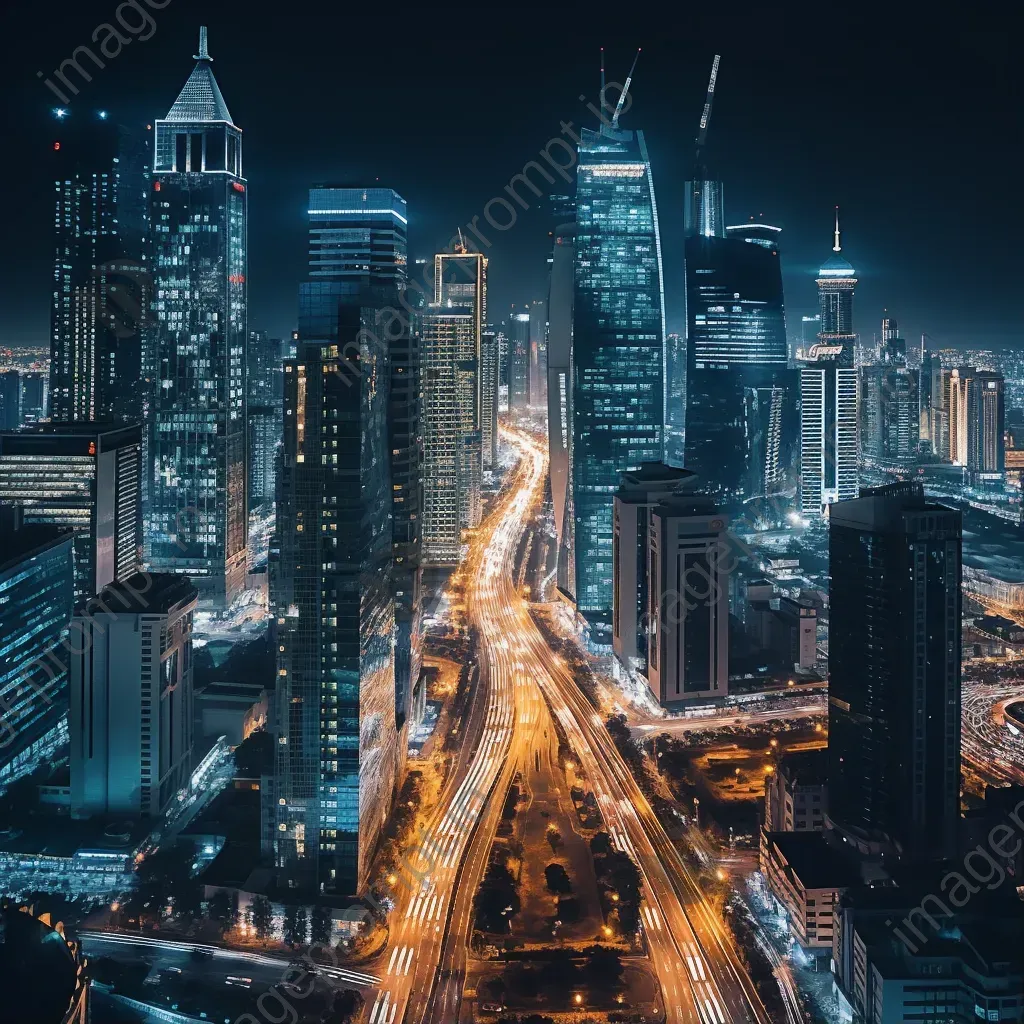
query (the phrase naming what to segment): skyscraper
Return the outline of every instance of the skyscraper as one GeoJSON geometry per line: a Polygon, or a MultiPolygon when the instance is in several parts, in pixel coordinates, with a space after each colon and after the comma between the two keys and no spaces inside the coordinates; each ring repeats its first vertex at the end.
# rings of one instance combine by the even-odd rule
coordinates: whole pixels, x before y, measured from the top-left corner
{"type": "Polygon", "coordinates": [[[595,631],[592,639],[603,645],[611,644],[613,500],[620,473],[663,458],[665,320],[660,238],[651,169],[643,132],[619,129],[617,114],[597,130],[581,129],[576,200],[575,279],[573,311],[571,474],[574,524],[575,595],[577,608],[595,631]]]}
{"type": "Polygon", "coordinates": [[[351,894],[361,890],[398,782],[402,759],[396,718],[392,504],[388,422],[390,376],[388,344],[373,331],[377,309],[347,303],[325,286],[302,292],[299,356],[285,362],[285,430],[278,513],[278,548],[271,588],[278,652],[277,735],[272,827],[266,832],[282,882],[307,892],[326,891],[351,894]]]}
{"type": "Polygon", "coordinates": [[[56,207],[54,216],[55,250],[51,312],[51,405],[53,418],[60,421],[112,421],[141,423],[148,408],[151,368],[144,323],[151,301],[151,283],[143,246],[147,223],[145,172],[149,169],[150,130],[119,125],[108,111],[56,109],[53,148],[56,207]]]}
{"type": "Polygon", "coordinates": [[[968,424],[967,465],[976,480],[1001,478],[1005,470],[1005,428],[1004,379],[1002,374],[990,371],[978,371],[970,381],[968,392],[967,412],[968,424]]]}
{"type": "Polygon", "coordinates": [[[907,366],[905,341],[900,337],[895,320],[885,319],[882,326],[882,346],[879,363],[861,367],[861,451],[867,459],[886,466],[906,466],[917,460],[920,435],[920,416],[919,371],[907,366]]]}
{"type": "Polygon", "coordinates": [[[493,329],[485,329],[481,335],[481,442],[483,467],[484,471],[493,471],[497,464],[498,436],[499,370],[499,346],[497,334],[493,329]]]}
{"type": "Polygon", "coordinates": [[[68,707],[67,651],[58,647],[68,636],[74,601],[72,536],[55,525],[31,524],[15,529],[11,518],[5,517],[0,526],[4,536],[0,559],[0,784],[4,785],[31,767],[44,747],[52,747],[68,707]]]}
{"type": "Polygon", "coordinates": [[[525,412],[529,406],[530,370],[530,312],[512,312],[509,320],[508,343],[509,409],[513,411],[525,412]]]}
{"type": "Polygon", "coordinates": [[[833,255],[822,265],[817,280],[820,316],[818,340],[808,351],[808,363],[800,369],[801,410],[801,509],[805,516],[818,516],[831,502],[855,498],[858,492],[859,424],[857,371],[855,364],[856,336],[853,332],[853,293],[857,282],[853,266],[842,256],[837,210],[835,225],[833,255]]]}
{"type": "Polygon", "coordinates": [[[776,485],[781,474],[778,448],[766,449],[773,435],[747,421],[747,412],[760,412],[763,404],[770,419],[774,387],[777,423],[781,427],[788,377],[785,315],[777,230],[767,225],[754,225],[765,237],[711,236],[693,235],[685,241],[687,335],[685,466],[700,476],[703,488],[726,503],[755,495],[766,481],[776,485]],[[764,465],[770,456],[775,462],[766,475],[764,465]],[[758,451],[752,444],[754,438],[762,442],[758,451]]]}
{"type": "Polygon", "coordinates": [[[551,263],[548,300],[548,351],[547,374],[549,473],[558,551],[556,574],[557,587],[566,595],[574,594],[573,520],[571,496],[572,382],[570,375],[573,322],[575,232],[575,202],[564,196],[551,196],[553,218],[551,263]]]}
{"type": "Polygon", "coordinates": [[[547,376],[547,345],[548,317],[547,302],[543,300],[535,300],[530,307],[529,385],[529,407],[534,408],[542,408],[546,402],[547,376]]]}
{"type": "Polygon", "coordinates": [[[473,355],[476,339],[475,318],[471,307],[442,307],[432,303],[422,318],[422,374],[423,498],[422,540],[424,562],[434,565],[456,565],[460,556],[462,527],[479,524],[480,503],[478,463],[482,467],[479,431],[475,429],[474,387],[478,364],[473,355]]]}
{"type": "Polygon", "coordinates": [[[851,840],[867,848],[894,848],[906,858],[948,858],[956,854],[959,826],[961,678],[961,513],[926,499],[921,485],[908,482],[867,490],[859,498],[839,502],[830,508],[830,548],[829,817],[851,840]]]}
{"type": "Polygon", "coordinates": [[[202,27],[196,66],[165,118],[155,121],[155,154],[150,197],[157,362],[157,393],[150,453],[152,468],[147,536],[148,561],[153,571],[188,574],[199,589],[201,604],[224,610],[244,588],[246,568],[247,506],[246,496],[247,186],[242,174],[242,132],[233,122],[213,73],[206,43],[206,29],[202,27]]]}
{"type": "Polygon", "coordinates": [[[89,599],[109,583],[129,577],[141,568],[141,427],[81,422],[77,423],[41,423],[14,433],[0,434],[0,504],[20,507],[25,522],[58,525],[74,531],[75,602],[89,599]]]}
{"type": "Polygon", "coordinates": [[[275,497],[276,457],[283,424],[283,357],[281,340],[269,337],[265,331],[252,331],[249,336],[246,386],[247,390],[248,450],[248,503],[251,509],[262,505],[265,512],[269,512],[275,497]]]}
{"type": "Polygon", "coordinates": [[[72,813],[77,816],[136,815],[152,820],[161,817],[178,791],[188,783],[193,765],[193,703],[192,622],[198,594],[193,584],[184,576],[140,573],[109,586],[77,612],[73,621],[76,639],[69,654],[71,687],[69,722],[72,813]]]}

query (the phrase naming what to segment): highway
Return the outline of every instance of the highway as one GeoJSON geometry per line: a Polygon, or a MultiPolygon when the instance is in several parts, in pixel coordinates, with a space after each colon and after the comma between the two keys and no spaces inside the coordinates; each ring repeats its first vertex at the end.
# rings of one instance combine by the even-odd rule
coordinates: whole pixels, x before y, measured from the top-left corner
{"type": "Polygon", "coordinates": [[[528,520],[534,482],[520,465],[474,539],[462,570],[467,577],[466,602],[469,620],[480,629],[480,681],[465,725],[459,760],[432,817],[403,872],[400,897],[390,919],[389,950],[380,964],[383,983],[367,1014],[370,1024],[394,1024],[395,1020],[416,1024],[430,1019],[457,1020],[469,936],[471,932],[472,899],[482,874],[509,783],[514,773],[515,757],[509,757],[517,724],[529,725],[536,717],[538,700],[524,683],[516,652],[495,627],[487,609],[507,598],[515,555],[528,520]]]}
{"type": "MultiPolygon", "coordinates": [[[[492,651],[496,638],[509,645],[506,653],[516,666],[523,665],[521,690],[538,690],[555,711],[594,790],[612,840],[638,863],[645,883],[645,902],[642,914],[650,957],[662,986],[668,1020],[698,1024],[754,1021],[767,1024],[768,1018],[721,922],[710,908],[625,765],[603,723],[583,695],[561,659],[547,645],[531,617],[526,601],[514,590],[500,558],[491,561],[497,574],[491,587],[483,583],[480,622],[485,642],[492,651]]],[[[542,443],[523,433],[504,430],[505,439],[519,450],[525,473],[520,492],[527,499],[510,507],[502,529],[519,536],[526,525],[526,514],[542,496],[547,458],[542,443]],[[508,521],[522,515],[522,522],[508,521]]],[[[452,927],[452,941],[466,943],[469,936],[452,927]]],[[[435,1019],[455,1019],[449,1012],[435,1019]]]]}
{"type": "Polygon", "coordinates": [[[997,785],[1015,784],[1024,786],[1024,732],[1016,725],[1009,724],[1005,711],[1007,704],[1024,701],[1024,684],[1019,682],[1008,684],[965,683],[963,688],[962,703],[962,758],[981,777],[997,785]]]}

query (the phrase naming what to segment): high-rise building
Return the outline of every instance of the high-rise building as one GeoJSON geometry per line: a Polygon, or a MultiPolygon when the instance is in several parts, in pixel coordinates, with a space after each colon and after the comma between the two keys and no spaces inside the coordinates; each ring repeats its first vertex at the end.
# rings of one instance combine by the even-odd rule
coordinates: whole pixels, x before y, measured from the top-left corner
{"type": "Polygon", "coordinates": [[[54,524],[74,531],[75,602],[88,599],[113,581],[125,579],[141,569],[141,427],[82,422],[38,424],[14,433],[0,434],[0,504],[20,507],[26,523],[54,524]]]}
{"type": "Polygon", "coordinates": [[[498,435],[499,376],[499,357],[497,333],[492,329],[485,329],[481,336],[481,362],[480,366],[481,382],[481,441],[483,469],[489,472],[497,467],[498,435]]]}
{"type": "Polygon", "coordinates": [[[534,408],[542,408],[546,402],[547,376],[547,354],[548,312],[546,300],[536,300],[530,304],[529,391],[529,407],[534,408]]]}
{"type": "Polygon", "coordinates": [[[861,427],[861,450],[865,458],[881,465],[894,466],[908,466],[917,460],[920,438],[920,417],[919,371],[908,367],[905,341],[899,336],[895,320],[885,318],[882,325],[881,362],[861,367],[861,390],[860,405],[861,427]]]}
{"type": "Polygon", "coordinates": [[[651,510],[660,503],[693,488],[696,478],[688,471],[658,463],[645,463],[635,472],[624,472],[614,498],[613,525],[613,596],[612,641],[613,650],[623,669],[646,675],[648,651],[648,624],[650,564],[648,554],[648,543],[651,510]]]}
{"type": "Polygon", "coordinates": [[[829,815],[836,827],[863,848],[890,848],[909,858],[948,858],[956,853],[959,827],[961,682],[961,513],[926,499],[921,484],[906,482],[864,491],[861,497],[835,504],[830,510],[830,548],[829,815]]]}
{"type": "Polygon", "coordinates": [[[0,785],[31,768],[42,748],[50,745],[68,710],[68,653],[62,643],[68,636],[74,600],[72,535],[53,525],[22,525],[15,530],[16,517],[0,517],[3,542],[0,552],[0,756],[0,785]]]}
{"type": "Polygon", "coordinates": [[[151,820],[160,818],[180,789],[187,785],[192,769],[193,739],[193,691],[192,626],[198,595],[195,585],[185,576],[140,573],[106,587],[77,612],[72,623],[77,636],[70,657],[70,710],[69,715],[71,811],[74,816],[138,816],[151,820]]]}
{"type": "Polygon", "coordinates": [[[967,437],[967,466],[976,479],[997,479],[1003,476],[1005,469],[1005,428],[1004,379],[1002,374],[985,370],[977,372],[971,380],[968,390],[967,413],[968,422],[967,437]]]}
{"type": "Polygon", "coordinates": [[[807,362],[800,370],[801,411],[801,510],[805,516],[819,516],[831,502],[855,498],[858,492],[859,430],[858,379],[855,361],[856,336],[853,332],[852,299],[857,281],[853,266],[841,255],[838,211],[836,215],[833,255],[822,265],[817,279],[820,322],[817,342],[807,351],[807,362]]]}
{"type": "MultiPolygon", "coordinates": [[[[26,424],[38,423],[50,418],[48,376],[44,371],[21,371],[21,423],[26,424]]],[[[121,422],[142,422],[141,420],[128,417],[119,418],[121,422]]]]}
{"type": "Polygon", "coordinates": [[[475,428],[477,418],[474,410],[475,384],[478,364],[473,356],[476,340],[475,317],[471,307],[444,307],[432,303],[422,318],[422,360],[423,512],[422,531],[423,557],[426,563],[434,565],[456,565],[460,556],[462,527],[479,525],[481,470],[480,431],[475,428]]]}
{"type": "MultiPolygon", "coordinates": [[[[423,453],[420,420],[420,342],[412,321],[422,297],[422,288],[410,294],[408,284],[407,203],[394,189],[319,185],[309,191],[309,281],[301,286],[303,308],[333,310],[335,305],[357,306],[363,310],[364,327],[388,348],[389,383],[388,420],[392,491],[393,575],[396,628],[395,659],[395,718],[401,735],[410,714],[418,683],[420,660],[421,578],[420,563],[423,453]]],[[[317,326],[315,337],[334,337],[336,325],[317,326]]]]}
{"type": "Polygon", "coordinates": [[[557,545],[556,584],[564,594],[574,594],[573,521],[571,498],[571,450],[572,424],[571,405],[573,386],[570,375],[573,321],[575,232],[575,202],[564,196],[550,196],[553,224],[548,301],[547,403],[548,425],[549,472],[557,545]]]}
{"type": "Polygon", "coordinates": [[[22,391],[21,372],[16,369],[0,370],[0,430],[16,430],[22,425],[22,391]]]}
{"type": "Polygon", "coordinates": [[[792,386],[787,373],[787,344],[778,230],[768,225],[751,225],[751,231],[725,237],[694,235],[685,239],[687,342],[685,430],[685,466],[700,476],[704,490],[727,503],[764,493],[763,486],[779,487],[783,468],[780,464],[785,403],[792,386]],[[748,422],[748,412],[755,415],[757,422],[748,422]]]}
{"type": "Polygon", "coordinates": [[[271,597],[276,623],[278,686],[276,702],[276,760],[271,819],[264,834],[283,883],[308,892],[356,893],[366,885],[370,862],[401,777],[402,744],[396,720],[394,540],[392,528],[392,482],[388,418],[391,375],[388,343],[375,332],[379,306],[359,306],[322,281],[316,289],[303,289],[300,305],[299,356],[285,362],[285,431],[278,499],[277,557],[272,563],[271,597]]]}
{"type": "Polygon", "coordinates": [[[252,331],[249,336],[247,376],[248,458],[248,501],[251,508],[262,506],[268,511],[275,498],[277,450],[283,426],[283,357],[281,340],[269,337],[266,331],[252,331]]]}
{"type": "Polygon", "coordinates": [[[966,466],[968,459],[969,418],[968,407],[969,384],[977,371],[973,366],[961,366],[950,369],[946,389],[946,404],[949,412],[948,423],[949,448],[948,453],[949,461],[955,465],[966,466]]]}
{"type": "Polygon", "coordinates": [[[729,625],[728,546],[726,538],[726,521],[710,498],[700,494],[674,496],[650,509],[648,531],[647,676],[654,699],[668,708],[692,700],[728,695],[728,647],[729,625]]]}
{"type": "Polygon", "coordinates": [[[150,450],[151,473],[146,537],[147,559],[154,572],[187,574],[197,584],[202,605],[222,611],[244,590],[247,556],[246,448],[247,246],[247,185],[242,173],[242,132],[234,123],[213,74],[203,27],[194,69],[165,118],[155,121],[155,151],[150,198],[157,367],[157,390],[150,450]]]}
{"type": "Polygon", "coordinates": [[[507,359],[509,382],[509,410],[525,413],[529,405],[530,372],[530,330],[531,316],[529,312],[513,312],[509,318],[508,335],[508,355],[507,359]]]}
{"type": "Polygon", "coordinates": [[[615,116],[597,130],[581,129],[577,175],[571,418],[571,498],[574,527],[575,597],[577,609],[593,627],[592,639],[602,646],[611,644],[613,497],[621,473],[664,458],[665,318],[660,236],[650,162],[642,131],[622,130],[615,116]]]}

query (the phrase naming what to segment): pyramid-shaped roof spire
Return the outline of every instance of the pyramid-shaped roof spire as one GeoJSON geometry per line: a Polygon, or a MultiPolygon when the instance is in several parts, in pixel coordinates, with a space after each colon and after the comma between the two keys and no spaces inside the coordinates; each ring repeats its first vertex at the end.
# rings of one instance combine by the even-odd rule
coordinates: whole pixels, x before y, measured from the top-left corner
{"type": "Polygon", "coordinates": [[[164,120],[193,122],[214,121],[225,121],[233,123],[232,119],[211,68],[212,59],[207,52],[207,30],[204,25],[200,30],[199,52],[193,57],[198,62],[164,120]]]}

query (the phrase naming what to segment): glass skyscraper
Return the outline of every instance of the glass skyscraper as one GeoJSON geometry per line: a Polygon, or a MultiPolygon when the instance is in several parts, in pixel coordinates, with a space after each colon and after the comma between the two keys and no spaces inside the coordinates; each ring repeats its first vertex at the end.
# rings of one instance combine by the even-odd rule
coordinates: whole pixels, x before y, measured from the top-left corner
{"type": "Polygon", "coordinates": [[[605,124],[598,130],[582,129],[577,180],[572,372],[572,504],[575,521],[575,596],[578,610],[595,630],[593,638],[599,644],[611,644],[613,499],[623,472],[663,458],[665,320],[660,236],[651,168],[643,133],[605,124]]]}
{"type": "Polygon", "coordinates": [[[410,334],[406,303],[406,202],[393,190],[322,186],[309,191],[310,280],[301,286],[297,355],[285,362],[284,448],[277,494],[277,559],[272,563],[271,600],[277,620],[278,738],[272,809],[266,834],[283,882],[303,890],[354,894],[364,888],[373,855],[402,774],[413,688],[419,673],[419,471],[417,347],[410,334]]]}
{"type": "Polygon", "coordinates": [[[727,504],[780,488],[785,471],[781,463],[787,389],[787,349],[782,277],[776,229],[756,225],[776,233],[763,237],[692,235],[685,240],[687,335],[685,467],[699,475],[702,488],[727,504]]]}
{"type": "Polygon", "coordinates": [[[152,471],[146,541],[149,566],[155,571],[188,574],[199,589],[201,606],[224,610],[244,588],[247,558],[246,444],[247,250],[247,186],[242,174],[242,132],[234,123],[213,74],[203,27],[196,66],[165,118],[155,122],[155,154],[150,197],[157,363],[155,409],[150,451],[152,471]]]}

